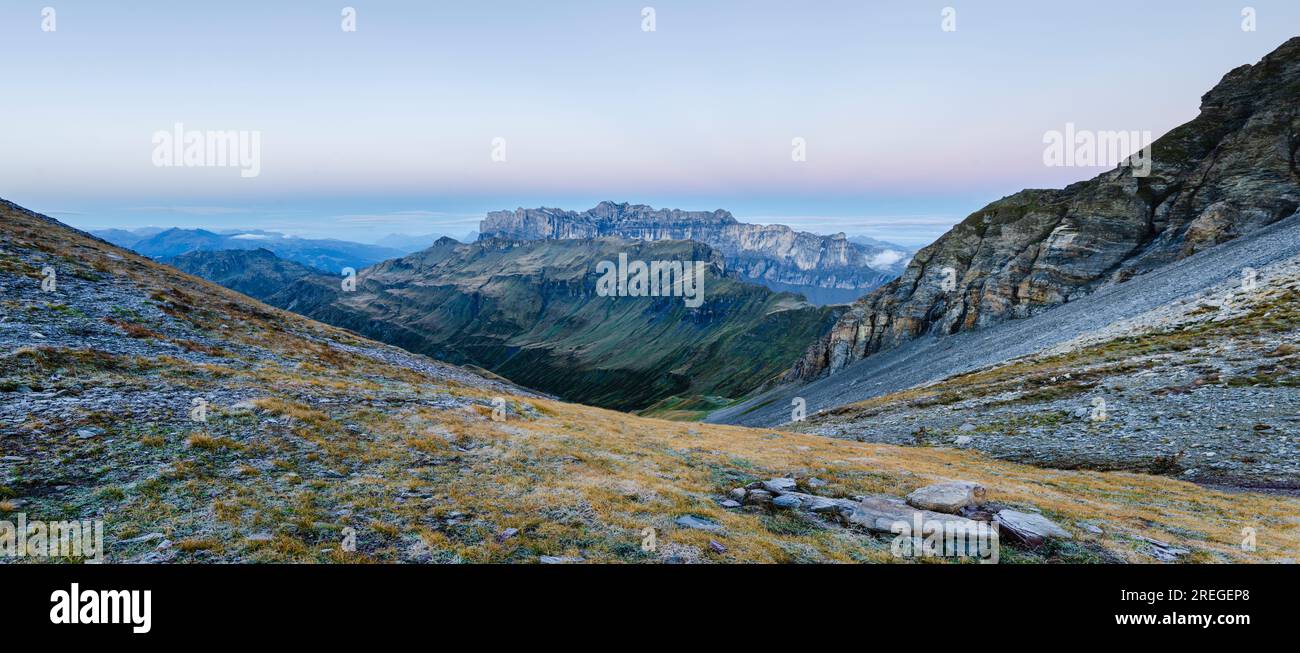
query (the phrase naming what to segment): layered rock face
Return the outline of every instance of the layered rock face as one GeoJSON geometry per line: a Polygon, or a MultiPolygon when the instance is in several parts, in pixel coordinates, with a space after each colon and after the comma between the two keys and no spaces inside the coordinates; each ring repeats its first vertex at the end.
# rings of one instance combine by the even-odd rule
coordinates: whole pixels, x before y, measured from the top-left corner
{"type": "Polygon", "coordinates": [[[1296,171],[1300,137],[1300,39],[1295,37],[1257,63],[1232,70],[1202,99],[1200,115],[1154,142],[1150,175],[1141,177],[1128,164],[1061,190],[1025,190],[985,206],[917,254],[900,277],[859,300],[821,341],[811,347],[786,378],[807,380],[832,373],[857,360],[924,334],[943,335],[1034,314],[1255,230],[1294,214],[1300,205],[1300,172],[1296,171]]]}
{"type": "Polygon", "coordinates": [[[645,241],[692,240],[710,245],[724,256],[726,266],[745,278],[778,290],[801,292],[814,303],[849,302],[901,273],[907,253],[888,248],[850,242],[843,234],[825,236],[796,231],[784,225],[757,225],[738,222],[727,210],[709,212],[654,209],[648,206],[604,202],[582,213],[549,208],[490,212],[480,225],[481,239],[497,237],[519,240],[580,239],[614,236],[645,241]]]}

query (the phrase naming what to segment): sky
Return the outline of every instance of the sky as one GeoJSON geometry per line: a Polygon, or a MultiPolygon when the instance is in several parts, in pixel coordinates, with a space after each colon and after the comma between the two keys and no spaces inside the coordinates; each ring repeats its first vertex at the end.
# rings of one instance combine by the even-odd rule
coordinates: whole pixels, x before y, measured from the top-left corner
{"type": "Polygon", "coordinates": [[[1243,30],[1244,1],[1022,2],[1008,0],[876,1],[492,1],[100,2],[6,0],[0,4],[0,196],[81,228],[160,226],[269,229],[293,235],[371,241],[391,233],[464,235],[489,210],[544,206],[582,210],[606,199],[696,210],[728,209],[741,221],[785,224],[822,233],[844,231],[920,247],[989,202],[1027,187],[1061,187],[1109,168],[1044,165],[1044,134],[1066,128],[1162,133],[1196,116],[1200,96],[1232,68],[1255,61],[1298,32],[1300,2],[1252,0],[1254,31],[1243,30]],[[177,123],[198,133],[233,131],[258,140],[256,176],[243,176],[240,167],[176,165],[161,158],[158,132],[173,132],[177,123]],[[344,30],[345,6],[355,10],[355,31],[344,30]],[[795,139],[802,139],[804,160],[795,161],[795,139]]]}

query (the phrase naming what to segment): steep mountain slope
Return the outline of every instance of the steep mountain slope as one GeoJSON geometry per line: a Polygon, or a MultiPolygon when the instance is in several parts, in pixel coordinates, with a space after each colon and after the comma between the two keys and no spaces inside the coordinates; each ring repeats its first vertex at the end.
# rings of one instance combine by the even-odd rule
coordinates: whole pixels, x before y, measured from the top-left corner
{"type": "Polygon", "coordinates": [[[850,242],[843,234],[825,236],[795,231],[783,225],[759,225],[740,223],[727,211],[685,211],[606,201],[582,213],[545,208],[490,212],[480,226],[481,238],[497,237],[520,240],[592,238],[614,236],[637,240],[694,240],[711,246],[723,255],[727,269],[779,291],[799,292],[815,304],[848,303],[900,273],[907,254],[884,247],[850,242]]]}
{"type": "Polygon", "coordinates": [[[1228,494],[1173,480],[1135,474],[1046,471],[951,449],[910,449],[790,433],[666,422],[541,399],[528,392],[273,308],[125,251],[0,199],[0,520],[103,519],[107,562],[892,562],[891,539],[806,512],[754,505],[728,509],[720,500],[735,486],[786,475],[836,501],[880,492],[896,497],[944,477],[986,484],[990,501],[1022,510],[1040,510],[1074,536],[1031,549],[1004,542],[1001,562],[1152,561],[1170,547],[1184,548],[1189,560],[1263,562],[1297,557],[1297,499],[1257,494],[1228,494]],[[1258,529],[1258,549],[1246,551],[1240,545],[1242,527],[1258,529]],[[656,529],[656,547],[643,549],[646,528],[656,529]]]}
{"type": "Polygon", "coordinates": [[[382,246],[327,239],[305,239],[285,237],[277,233],[256,232],[227,234],[220,234],[200,229],[185,229],[173,228],[135,242],[130,248],[140,254],[157,259],[170,258],[194,251],[245,250],[266,249],[287,260],[331,273],[338,273],[345,268],[359,269],[404,254],[400,251],[382,246]]]}
{"type": "Polygon", "coordinates": [[[925,334],[945,335],[1024,317],[1070,301],[1261,228],[1293,214],[1300,205],[1300,176],[1296,159],[1300,136],[1300,42],[1297,36],[1252,66],[1236,68],[1202,98],[1200,115],[1154,142],[1153,163],[1149,176],[1140,177],[1127,165],[1062,190],[1026,190],[982,208],[915,256],[902,276],[858,301],[824,340],[810,348],[790,378],[806,380],[837,372],[853,362],[925,334]]]}
{"type": "MultiPolygon", "coordinates": [[[[1268,288],[1294,280],[1287,262],[1300,258],[1300,215],[1293,216],[1263,229],[1137,277],[1125,283],[1108,286],[1090,295],[1022,320],[1011,320],[976,330],[963,331],[947,337],[914,339],[850,364],[841,371],[808,383],[786,383],[748,400],[709,415],[708,421],[759,426],[782,424],[791,420],[791,402],[796,396],[806,401],[808,415],[938,382],[948,378],[993,367],[1012,359],[1043,353],[1079,339],[1106,333],[1110,325],[1140,322],[1145,315],[1183,305],[1195,305],[1201,295],[1223,288],[1241,288],[1244,279],[1255,278],[1260,287],[1268,288]]],[[[1112,333],[1110,338],[1137,337],[1143,331],[1112,333]]],[[[1166,428],[1178,428],[1177,420],[1169,420],[1166,428]]],[[[1249,404],[1243,404],[1243,412],[1249,412],[1249,404]]],[[[1223,337],[1230,326],[1222,325],[1223,337]]]]}
{"type": "Polygon", "coordinates": [[[252,297],[441,360],[478,365],[521,384],[576,401],[621,409],[641,409],[669,399],[658,409],[689,410],[697,406],[710,408],[745,395],[792,364],[809,341],[822,335],[838,315],[833,308],[811,306],[794,295],[774,293],[721,272],[719,256],[704,245],[684,241],[640,242],[611,239],[519,242],[490,240],[464,245],[445,237],[423,252],[377,265],[358,273],[356,292],[341,292],[338,279],[305,274],[297,283],[250,288],[248,278],[285,279],[299,270],[278,267],[263,254],[196,253],[174,260],[179,268],[233,288],[248,288],[252,297]],[[601,260],[617,262],[621,253],[631,261],[708,261],[701,306],[692,309],[681,297],[599,297],[596,268],[601,260]]]}
{"type": "Polygon", "coordinates": [[[209,280],[217,280],[223,286],[279,307],[292,303],[292,298],[280,295],[292,285],[304,278],[331,279],[324,272],[280,258],[267,249],[229,250],[212,251],[198,250],[175,257],[160,259],[162,263],[209,280]]]}
{"type": "Polygon", "coordinates": [[[1051,467],[1134,470],[1174,475],[1201,483],[1300,490],[1300,319],[1300,247],[1293,247],[1293,255],[1256,269],[1247,288],[1240,279],[1227,279],[1196,294],[1133,317],[1103,325],[1034,355],[813,415],[799,430],[876,442],[953,445],[974,448],[1002,458],[1051,467]]]}

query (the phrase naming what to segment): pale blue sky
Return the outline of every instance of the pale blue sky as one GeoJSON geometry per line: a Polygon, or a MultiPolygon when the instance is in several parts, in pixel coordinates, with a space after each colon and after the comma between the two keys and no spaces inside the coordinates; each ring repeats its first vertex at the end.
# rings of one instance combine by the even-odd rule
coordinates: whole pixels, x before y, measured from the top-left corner
{"type": "Polygon", "coordinates": [[[1043,134],[1072,122],[1084,129],[1165,131],[1195,116],[1200,96],[1234,66],[1254,62],[1300,30],[1300,2],[1286,1],[1015,2],[1011,1],[725,1],[457,2],[173,2],[7,1],[0,5],[0,76],[7,92],[0,106],[0,196],[85,228],[150,225],[265,228],[307,235],[369,240],[390,232],[464,234],[486,210],[542,205],[584,209],[604,199],[695,209],[728,208],[745,221],[789,223],[822,232],[845,230],[920,245],[989,201],[1025,187],[1060,186],[1101,170],[1043,166],[1043,134]],[[178,122],[200,130],[255,130],[261,132],[261,175],[247,180],[232,169],[153,167],[151,135],[178,122]],[[341,8],[350,4],[359,13],[356,33],[340,30],[341,8]],[[1257,32],[1241,31],[1243,5],[1257,9],[1257,32]],[[41,32],[41,8],[57,10],[57,32],[41,32]],[[790,161],[793,137],[807,139],[807,162],[790,161]],[[944,6],[957,9],[957,32],[939,29],[944,6]],[[505,137],[507,162],[491,162],[491,140],[505,137]],[[656,9],[656,31],[642,32],[641,8],[656,9]]]}

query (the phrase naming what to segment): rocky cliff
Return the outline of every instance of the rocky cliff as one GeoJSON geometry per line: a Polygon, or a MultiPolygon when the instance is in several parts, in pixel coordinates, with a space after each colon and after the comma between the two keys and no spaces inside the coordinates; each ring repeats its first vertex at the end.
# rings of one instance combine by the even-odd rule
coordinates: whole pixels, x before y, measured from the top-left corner
{"type": "Polygon", "coordinates": [[[638,240],[693,240],[707,244],[722,253],[727,267],[745,278],[777,290],[801,292],[813,303],[847,303],[901,273],[907,253],[896,248],[851,242],[842,234],[824,236],[795,230],[783,225],[761,225],[740,223],[728,211],[686,211],[604,201],[591,209],[580,213],[558,209],[545,208],[490,212],[480,226],[482,238],[500,237],[519,240],[574,239],[614,236],[638,240]]]}
{"type": "Polygon", "coordinates": [[[1231,70],[1214,89],[1203,96],[1199,116],[1154,142],[1150,175],[1141,177],[1128,164],[1060,190],[1025,190],[995,202],[969,216],[934,243],[918,252],[901,276],[856,302],[826,337],[809,349],[788,378],[809,380],[836,371],[857,360],[924,334],[949,334],[1031,314],[1064,303],[1265,226],[1295,213],[1300,203],[1300,173],[1296,169],[1300,139],[1300,39],[1293,38],[1255,64],[1231,70]]]}

